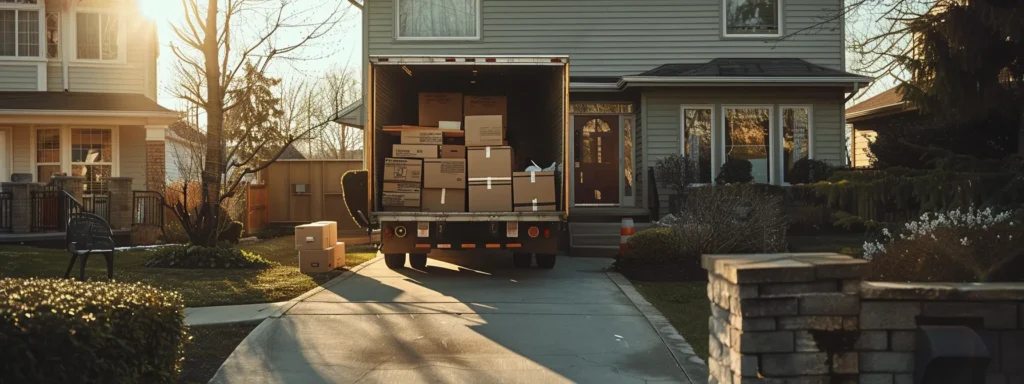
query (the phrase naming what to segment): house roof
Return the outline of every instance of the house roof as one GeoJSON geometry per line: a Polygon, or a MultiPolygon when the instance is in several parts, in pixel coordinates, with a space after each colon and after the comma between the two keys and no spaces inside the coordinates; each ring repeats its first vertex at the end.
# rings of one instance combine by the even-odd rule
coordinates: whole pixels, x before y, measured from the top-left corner
{"type": "Polygon", "coordinates": [[[915,106],[903,100],[894,87],[893,87],[854,105],[846,109],[845,113],[848,122],[854,122],[905,111],[912,111],[917,109],[915,106]]]}
{"type": "Polygon", "coordinates": [[[281,160],[305,160],[306,156],[301,153],[294,145],[295,144],[291,144],[287,147],[286,147],[279,158],[281,160]]]}
{"type": "Polygon", "coordinates": [[[813,64],[801,59],[787,58],[718,58],[702,64],[696,63],[666,64],[645,72],[631,76],[624,76],[618,83],[620,88],[632,85],[646,86],[651,85],[701,85],[752,84],[763,83],[776,85],[789,84],[814,85],[850,85],[867,83],[873,80],[871,78],[813,64]]]}
{"type": "Polygon", "coordinates": [[[359,99],[338,111],[331,120],[341,124],[359,128],[362,128],[364,124],[365,110],[363,107],[363,100],[359,99]]]}
{"type": "Polygon", "coordinates": [[[4,102],[0,106],[0,110],[49,111],[83,111],[106,112],[123,112],[165,114],[175,114],[177,113],[161,106],[155,101],[141,94],[117,93],[67,92],[34,92],[0,92],[0,97],[4,102]]]}

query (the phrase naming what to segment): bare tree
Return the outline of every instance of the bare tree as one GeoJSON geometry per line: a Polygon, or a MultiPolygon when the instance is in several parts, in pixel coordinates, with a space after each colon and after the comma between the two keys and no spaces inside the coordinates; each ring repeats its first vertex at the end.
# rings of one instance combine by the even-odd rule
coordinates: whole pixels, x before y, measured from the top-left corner
{"type": "MultiPolygon", "coordinates": [[[[291,132],[302,132],[317,122],[332,120],[336,113],[359,98],[359,85],[356,74],[349,70],[331,70],[325,74],[308,80],[299,80],[282,86],[282,108],[285,112],[280,124],[282,131],[291,132]]],[[[297,144],[297,148],[310,158],[329,159],[341,159],[352,158],[351,150],[362,149],[362,134],[359,129],[331,124],[314,129],[297,144]]]]}
{"type": "Polygon", "coordinates": [[[243,125],[235,140],[254,140],[248,147],[228,142],[225,133],[225,120],[231,111],[251,101],[254,81],[241,81],[249,75],[264,78],[272,62],[309,59],[305,49],[328,35],[341,20],[349,6],[342,2],[320,2],[303,9],[294,0],[180,0],[185,11],[185,19],[173,28],[181,44],[170,44],[176,58],[179,83],[175,89],[176,96],[201,110],[205,121],[205,144],[200,186],[202,205],[194,210],[181,203],[171,207],[193,244],[208,246],[214,245],[217,240],[221,202],[234,196],[245,177],[266,168],[278,158],[287,146],[303,137],[307,132],[290,133],[270,156],[259,156],[272,140],[268,138],[258,138],[256,133],[262,124],[243,125]],[[238,153],[243,148],[250,148],[250,154],[238,153]]]}

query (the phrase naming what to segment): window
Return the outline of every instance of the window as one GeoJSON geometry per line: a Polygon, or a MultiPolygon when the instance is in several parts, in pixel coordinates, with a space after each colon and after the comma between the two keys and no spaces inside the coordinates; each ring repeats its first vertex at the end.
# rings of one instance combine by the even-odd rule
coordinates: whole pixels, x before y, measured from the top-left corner
{"type": "Polygon", "coordinates": [[[753,182],[766,184],[770,182],[771,171],[769,154],[772,108],[767,106],[763,107],[724,107],[725,142],[724,146],[726,159],[746,159],[752,164],[753,182]]]}
{"type": "Polygon", "coordinates": [[[694,107],[684,106],[681,113],[682,119],[681,141],[682,145],[682,154],[688,158],[694,165],[697,173],[694,183],[710,184],[713,178],[712,169],[712,133],[713,111],[712,106],[700,107],[694,107]]]}
{"type": "Polygon", "coordinates": [[[112,176],[113,158],[112,131],[108,129],[71,129],[71,155],[72,175],[86,178],[84,181],[86,193],[104,193],[106,189],[107,179],[112,176]]]}
{"type": "Polygon", "coordinates": [[[40,38],[41,8],[37,0],[0,0],[0,56],[11,57],[37,57],[41,55],[40,50],[41,36],[40,38]]]}
{"type": "Polygon", "coordinates": [[[77,40],[76,44],[77,58],[84,60],[120,60],[120,34],[121,29],[119,15],[111,13],[78,12],[75,19],[77,40]]]}
{"type": "Polygon", "coordinates": [[[396,7],[397,39],[424,40],[479,39],[480,35],[480,0],[396,0],[396,7]]]}
{"type": "Polygon", "coordinates": [[[36,159],[38,182],[47,183],[52,176],[60,174],[61,170],[60,161],[61,163],[60,129],[55,128],[51,129],[38,129],[36,132],[36,159]]]}
{"type": "Polygon", "coordinates": [[[800,160],[810,158],[811,148],[811,110],[809,106],[803,107],[794,107],[782,106],[782,137],[783,180],[788,183],[790,182],[790,173],[795,163],[800,160]]]}
{"type": "Polygon", "coordinates": [[[723,32],[725,36],[753,37],[772,36],[781,36],[781,0],[723,0],[723,32]]]}
{"type": "Polygon", "coordinates": [[[59,31],[60,23],[60,13],[56,13],[48,12],[45,19],[46,31],[47,58],[52,59],[58,59],[60,50],[59,44],[60,35],[59,31]]]}

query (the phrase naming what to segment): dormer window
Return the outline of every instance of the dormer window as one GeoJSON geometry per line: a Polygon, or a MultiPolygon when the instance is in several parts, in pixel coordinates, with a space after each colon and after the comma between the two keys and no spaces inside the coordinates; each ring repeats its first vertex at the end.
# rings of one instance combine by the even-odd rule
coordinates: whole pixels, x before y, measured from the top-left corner
{"type": "Polygon", "coordinates": [[[80,11],[75,13],[76,49],[76,58],[80,60],[107,61],[116,61],[122,59],[122,25],[120,15],[112,12],[88,11],[80,11]]]}
{"type": "Polygon", "coordinates": [[[41,56],[40,45],[41,41],[42,9],[43,5],[36,0],[0,0],[0,57],[14,57],[37,58],[41,56]]]}
{"type": "Polygon", "coordinates": [[[478,40],[480,36],[480,0],[395,0],[397,9],[396,16],[396,39],[401,40],[478,40]]]}
{"type": "Polygon", "coordinates": [[[722,25],[724,37],[777,37],[782,35],[782,0],[723,0],[722,25]]]}

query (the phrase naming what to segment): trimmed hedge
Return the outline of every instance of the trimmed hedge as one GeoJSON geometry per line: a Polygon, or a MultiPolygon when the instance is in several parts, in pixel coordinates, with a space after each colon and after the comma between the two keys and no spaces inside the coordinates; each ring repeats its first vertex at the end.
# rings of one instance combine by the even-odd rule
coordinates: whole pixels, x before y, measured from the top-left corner
{"type": "Polygon", "coordinates": [[[668,262],[678,260],[680,255],[680,243],[678,238],[672,228],[651,228],[639,232],[629,238],[624,256],[617,257],[617,263],[639,263],[644,264],[668,262]]]}
{"type": "Polygon", "coordinates": [[[207,269],[262,269],[280,265],[276,262],[270,261],[257,254],[236,248],[214,247],[205,247],[193,245],[174,245],[160,248],[154,252],[154,256],[145,263],[145,267],[166,268],[207,269]]]}
{"type": "Polygon", "coordinates": [[[177,380],[186,337],[183,300],[178,293],[161,291],[146,285],[103,282],[83,282],[59,279],[8,279],[0,279],[0,347],[0,381],[19,383],[172,383],[177,380]]]}

